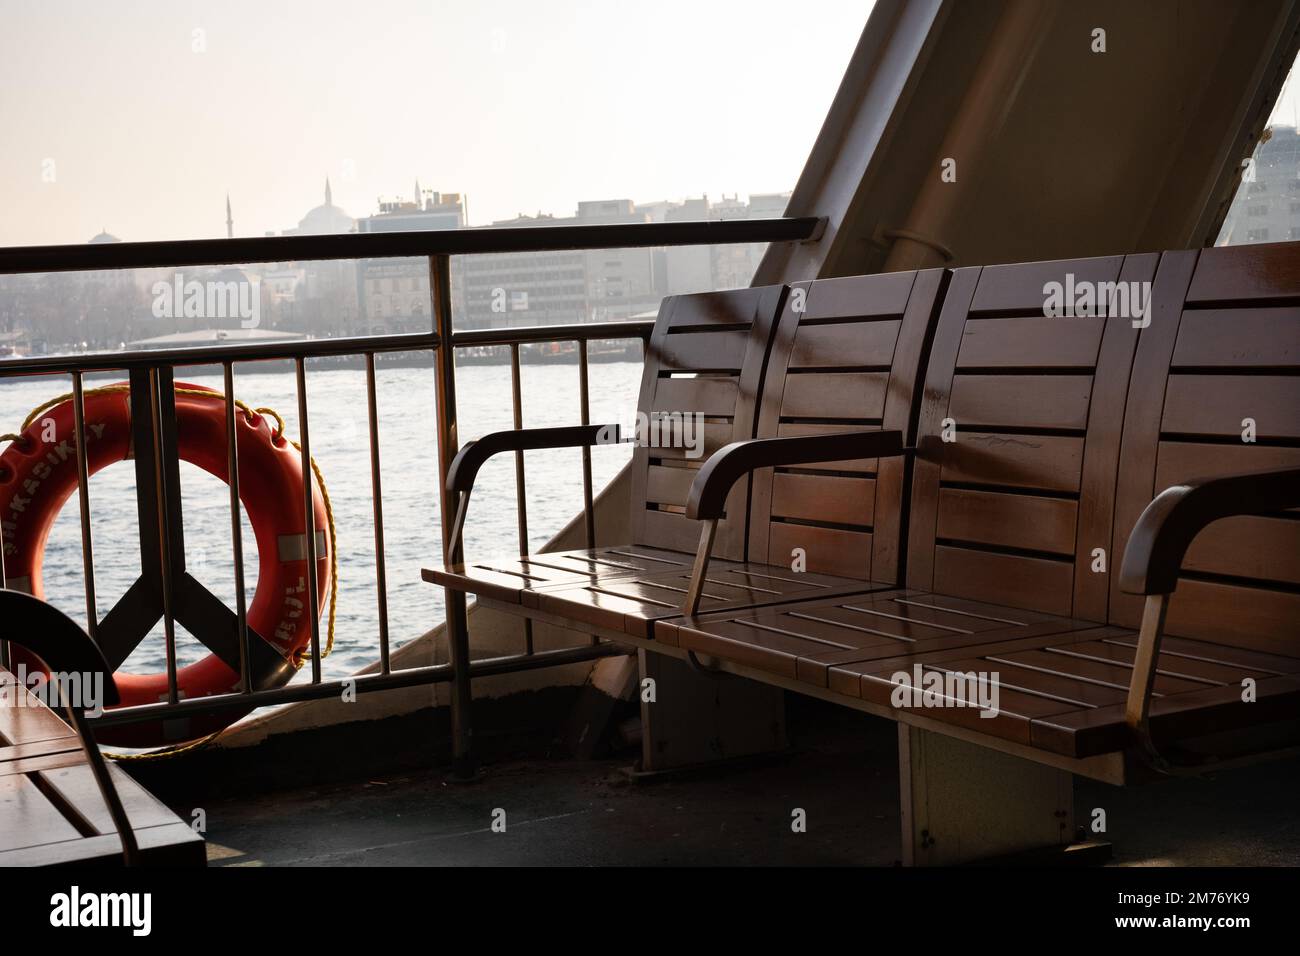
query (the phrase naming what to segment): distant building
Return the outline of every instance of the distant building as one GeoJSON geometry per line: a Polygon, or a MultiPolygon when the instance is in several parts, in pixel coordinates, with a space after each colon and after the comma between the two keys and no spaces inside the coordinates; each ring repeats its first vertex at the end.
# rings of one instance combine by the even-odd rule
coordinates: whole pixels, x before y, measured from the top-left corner
{"type": "MultiPolygon", "coordinates": [[[[466,257],[457,263],[464,279],[463,328],[486,328],[513,324],[544,325],[577,322],[625,320],[659,301],[663,293],[663,250],[639,249],[564,250],[552,252],[497,254],[466,257]]],[[[629,199],[579,202],[576,215],[564,218],[540,214],[493,222],[493,228],[524,228],[646,222],[650,219],[629,199]]]]}
{"type": "MultiPolygon", "coordinates": [[[[762,243],[722,246],[582,250],[461,256],[453,262],[451,300],[458,329],[626,320],[656,310],[664,295],[748,286],[763,251],[762,243]]],[[[491,223],[496,229],[767,217],[782,215],[790,194],[757,194],[742,202],[737,195],[712,203],[705,197],[678,202],[635,203],[629,199],[581,201],[573,216],[523,215],[491,223]]],[[[427,330],[432,323],[428,263],[425,258],[364,260],[357,265],[357,295],[370,334],[427,330]]],[[[381,200],[376,214],[356,221],[360,233],[458,229],[466,226],[465,202],[460,194],[422,190],[417,182],[411,199],[381,200]]]]}
{"type": "Polygon", "coordinates": [[[0,331],[0,359],[19,356],[26,354],[28,350],[25,331],[0,331]]]}
{"type": "MultiPolygon", "coordinates": [[[[761,243],[671,247],[666,250],[666,295],[744,287],[749,285],[766,246],[761,243]]],[[[710,203],[707,196],[678,203],[655,203],[637,207],[648,211],[654,221],[728,220],[782,217],[790,197],[789,193],[751,194],[747,202],[743,202],[735,195],[710,203]]]]}
{"type": "MultiPolygon", "coordinates": [[[[273,264],[260,268],[263,298],[270,314],[263,317],[263,323],[278,329],[294,329],[318,335],[356,334],[362,330],[358,328],[359,309],[353,264],[347,261],[331,260],[273,264]]],[[[296,227],[282,232],[287,236],[307,236],[345,234],[356,231],[357,221],[334,202],[330,180],[326,177],[324,185],[324,202],[308,211],[296,227]]]]}
{"type": "MultiPolygon", "coordinates": [[[[357,265],[357,290],[370,334],[428,331],[432,324],[428,258],[417,258],[360,260],[357,265]]],[[[461,194],[421,190],[417,180],[412,200],[380,201],[377,215],[358,220],[357,232],[374,233],[412,231],[438,231],[465,227],[464,203],[461,194]]],[[[462,279],[457,268],[452,275],[453,312],[463,308],[462,279]]]]}
{"type": "Polygon", "coordinates": [[[1294,126],[1274,126],[1269,129],[1270,137],[1256,149],[1253,168],[1254,182],[1242,181],[1233,200],[1218,239],[1217,245],[1233,245],[1283,241],[1300,239],[1300,134],[1294,126]]]}

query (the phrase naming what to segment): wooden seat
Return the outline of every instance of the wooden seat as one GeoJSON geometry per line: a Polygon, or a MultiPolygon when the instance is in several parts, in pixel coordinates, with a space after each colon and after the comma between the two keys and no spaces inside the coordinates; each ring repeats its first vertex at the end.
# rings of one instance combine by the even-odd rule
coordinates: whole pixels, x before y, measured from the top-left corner
{"type": "MultiPolygon", "coordinates": [[[[933,720],[1076,759],[1125,749],[1129,744],[1124,705],[1132,679],[1138,634],[1135,630],[918,591],[902,590],[708,616],[691,625],[678,621],[659,626],[660,639],[696,653],[761,670],[821,691],[874,705],[873,712],[888,716],[898,713],[891,698],[898,673],[929,672],[985,675],[998,692],[997,715],[987,718],[971,707],[944,706],[922,711],[933,720]]],[[[1158,663],[1152,721],[1157,734],[1201,734],[1240,727],[1264,718],[1281,719],[1300,695],[1300,654],[1277,655],[1211,642],[1173,638],[1164,642],[1158,663]],[[1239,707],[1242,679],[1259,682],[1258,713],[1239,707]]]]}
{"type": "MultiPolygon", "coordinates": [[[[956,270],[930,354],[908,515],[907,589],[657,621],[658,640],[824,696],[860,702],[873,712],[901,716],[891,697],[896,675],[913,671],[986,675],[1000,696],[998,715],[984,718],[972,707],[941,706],[923,711],[928,723],[1079,760],[1135,747],[1133,701],[1143,699],[1142,600],[1124,592],[1117,564],[1144,511],[1162,489],[1186,480],[1299,465],[1300,245],[1165,254],[1144,256],[956,270]],[[1058,318],[1043,315],[1044,290],[1069,283],[1154,282],[1149,326],[1139,333],[1129,316],[1058,318]],[[1241,441],[1245,419],[1256,422],[1255,441],[1241,441]]],[[[1293,511],[1257,514],[1258,504],[1237,501],[1188,549],[1179,586],[1168,607],[1167,639],[1156,630],[1145,700],[1146,739],[1185,742],[1242,729],[1300,730],[1300,524],[1293,511]]],[[[1294,489],[1277,499],[1300,505],[1300,481],[1283,475],[1266,487],[1294,489]]]]}
{"type": "MultiPolygon", "coordinates": [[[[74,730],[46,706],[17,685],[12,674],[0,668],[0,680],[5,698],[14,702],[20,693],[26,700],[21,706],[0,707],[0,867],[81,864],[119,864],[122,860],[122,844],[74,730]]],[[[116,766],[108,767],[127,816],[133,828],[141,864],[205,866],[205,840],[186,823],[116,766]]]]}
{"type": "MultiPolygon", "coordinates": [[[[889,429],[911,437],[915,385],[944,275],[943,271],[813,281],[785,290],[683,297],[665,302],[648,357],[641,401],[643,410],[691,411],[687,400],[703,393],[679,383],[712,381],[671,377],[683,369],[699,373],[718,362],[672,329],[698,329],[707,318],[781,305],[780,313],[735,330],[731,361],[743,357],[729,406],[694,406],[711,417],[727,410],[732,439],[844,433],[889,429]],[[655,342],[671,337],[672,348],[657,348],[655,342]]],[[[900,459],[827,463],[760,476],[751,496],[748,480],[732,486],[713,543],[718,559],[710,565],[700,598],[701,609],[717,610],[891,587],[896,584],[904,465],[900,459]],[[796,573],[787,544],[795,528],[807,554],[796,573]]],[[[581,630],[603,630],[651,639],[654,621],[681,614],[691,579],[699,524],[682,514],[700,463],[684,459],[677,450],[638,445],[633,459],[633,545],[469,562],[452,570],[427,569],[425,579],[478,594],[481,603],[581,630]]]]}
{"type": "Polygon", "coordinates": [[[110,706],[120,701],[109,666],[100,650],[77,624],[49,605],[26,594],[0,588],[0,638],[9,642],[22,663],[41,661],[64,679],[59,688],[76,688],[72,695],[85,699],[63,700],[71,724],[65,722],[10,672],[0,667],[0,866],[86,864],[205,865],[204,839],[116,766],[107,765],[94,740],[85,712],[91,704],[89,689],[102,681],[102,690],[93,706],[110,706]]]}
{"type": "MultiPolygon", "coordinates": [[[[1116,547],[1121,554],[1142,512],[1161,491],[1189,480],[1300,467],[1300,242],[1167,253],[1162,262],[1155,298],[1157,311],[1140,342],[1126,418],[1117,507],[1116,547]],[[1254,422],[1254,440],[1245,440],[1246,421],[1254,422]]],[[[1195,538],[1182,565],[1182,574],[1168,610],[1167,632],[1281,654],[1300,654],[1300,514],[1292,511],[1268,515],[1241,515],[1216,521],[1195,538]]],[[[1135,628],[1141,621],[1142,599],[1122,591],[1118,577],[1111,581],[1112,621],[1135,628]]]]}
{"type": "MultiPolygon", "coordinates": [[[[696,533],[680,512],[691,479],[702,461],[724,444],[754,436],[755,409],[773,329],[787,291],[782,285],[761,288],[665,298],[647,348],[638,408],[646,415],[704,415],[701,454],[693,458],[671,440],[686,438],[674,426],[660,447],[637,446],[633,459],[633,541],[627,545],[542,554],[534,557],[492,556],[470,559],[449,568],[435,567],[424,570],[424,579],[499,603],[525,606],[524,595],[540,588],[569,585],[592,586],[623,578],[689,566],[696,533]]],[[[744,559],[745,488],[735,491],[734,516],[721,527],[718,546],[729,558],[744,559]]],[[[545,448],[597,443],[595,438],[541,444],[545,448]]],[[[606,426],[605,435],[615,434],[614,426],[606,426]]],[[[458,489],[466,497],[470,488],[458,489]]]]}

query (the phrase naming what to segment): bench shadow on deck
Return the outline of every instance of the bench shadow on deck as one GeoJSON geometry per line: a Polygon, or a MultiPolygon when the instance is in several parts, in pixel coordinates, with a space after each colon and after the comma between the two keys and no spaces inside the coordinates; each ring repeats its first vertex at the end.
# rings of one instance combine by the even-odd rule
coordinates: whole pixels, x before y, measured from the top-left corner
{"type": "MultiPolygon", "coordinates": [[[[631,763],[631,756],[595,761],[525,759],[493,764],[483,781],[470,787],[445,783],[445,771],[425,770],[207,803],[210,865],[859,865],[892,866],[900,857],[896,726],[891,722],[792,696],[789,722],[797,744],[793,754],[781,761],[652,784],[629,784],[620,770],[631,763]],[[792,809],[807,810],[807,833],[791,832],[792,809]],[[506,810],[506,833],[494,833],[489,826],[494,808],[506,810]]],[[[1076,824],[1086,826],[1095,807],[1105,808],[1117,865],[1294,865],[1300,858],[1300,822],[1294,811],[1294,795],[1300,788],[1300,758],[1226,772],[1214,779],[1170,780],[1145,788],[1117,788],[1080,779],[1075,782],[1076,824]]]]}

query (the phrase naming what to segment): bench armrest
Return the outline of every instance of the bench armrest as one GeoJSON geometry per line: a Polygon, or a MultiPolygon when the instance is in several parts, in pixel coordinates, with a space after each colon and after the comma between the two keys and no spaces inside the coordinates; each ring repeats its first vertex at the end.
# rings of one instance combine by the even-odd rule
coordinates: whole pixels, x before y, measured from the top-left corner
{"type": "Polygon", "coordinates": [[[446,481],[447,490],[453,493],[471,492],[478,470],[490,458],[503,452],[578,447],[620,443],[619,425],[605,425],[586,425],[512,430],[490,433],[475,441],[468,442],[459,450],[449,468],[446,481]]]}
{"type": "Polygon", "coordinates": [[[12,590],[0,589],[0,639],[32,652],[50,669],[52,677],[78,675],[76,682],[52,680],[51,687],[56,688],[72,727],[78,735],[87,763],[119,836],[125,865],[136,865],[139,861],[138,842],[104,757],[99,749],[86,715],[86,701],[73,699],[64,692],[68,686],[86,687],[86,676],[103,675],[103,698],[94,702],[95,710],[121,702],[112,669],[101,650],[81,627],[56,608],[33,596],[12,590]]]}
{"type": "Polygon", "coordinates": [[[1187,550],[1197,534],[1214,521],[1230,516],[1269,513],[1300,506],[1300,468],[1243,475],[1194,480],[1165,489],[1146,507],[1133,530],[1123,560],[1119,581],[1122,591],[1146,596],[1125,711],[1125,721],[1149,763],[1162,773],[1199,773],[1213,762],[1203,754],[1186,754],[1174,747],[1160,748],[1153,739],[1150,726],[1150,705],[1170,596],[1177,586],[1180,569],[1187,550]]]}
{"type": "Polygon", "coordinates": [[[760,468],[898,456],[911,451],[903,447],[901,432],[874,430],[824,435],[750,440],[731,443],[716,451],[703,465],[692,483],[685,509],[686,518],[703,520],[700,540],[683,607],[684,613],[690,617],[698,612],[718,522],[723,516],[725,503],[731,489],[740,478],[760,468]]]}
{"type": "Polygon", "coordinates": [[[1174,591],[1186,551],[1197,534],[1212,522],[1228,516],[1261,514],[1300,507],[1300,468],[1218,478],[1193,480],[1164,490],[1144,510],[1130,536],[1121,567],[1120,586],[1124,592],[1142,595],[1168,594],[1174,591]]]}
{"type": "Polygon", "coordinates": [[[763,467],[783,466],[898,456],[904,453],[901,432],[875,430],[836,434],[750,440],[731,443],[716,451],[703,465],[692,483],[685,509],[686,518],[718,521],[723,515],[724,505],[732,487],[741,477],[763,467]]]}

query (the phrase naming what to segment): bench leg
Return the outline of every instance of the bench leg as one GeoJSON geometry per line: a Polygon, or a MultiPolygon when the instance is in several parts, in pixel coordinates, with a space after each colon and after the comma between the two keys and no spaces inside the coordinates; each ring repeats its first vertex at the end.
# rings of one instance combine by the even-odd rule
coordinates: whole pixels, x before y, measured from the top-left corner
{"type": "Polygon", "coordinates": [[[640,681],[637,689],[642,721],[642,772],[656,773],[783,750],[787,747],[783,695],[781,689],[729,675],[704,675],[678,659],[639,650],[640,681]],[[654,702],[646,701],[645,680],[653,680],[654,702]]]}
{"type": "Polygon", "coordinates": [[[1075,841],[1072,774],[950,737],[899,723],[899,743],[903,863],[910,866],[951,865],[1054,848],[1063,850],[1075,841]]]}

